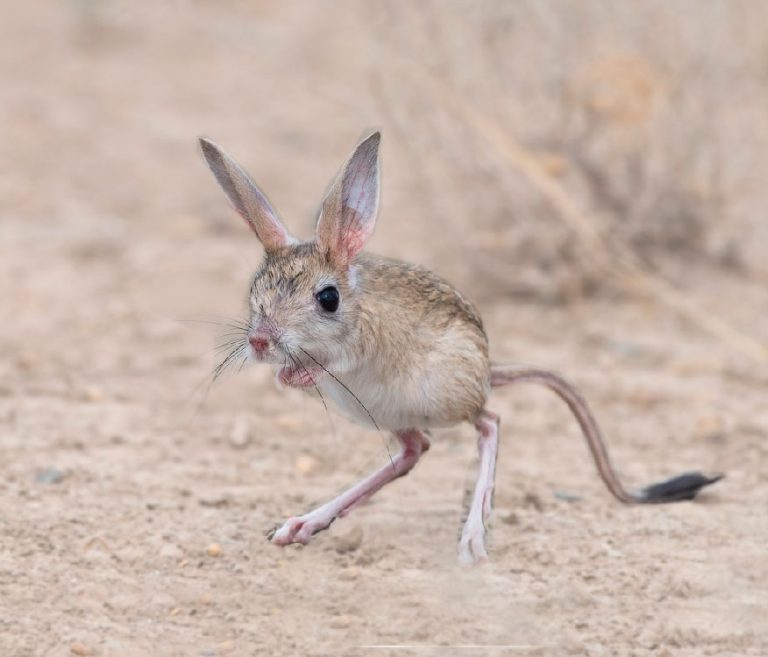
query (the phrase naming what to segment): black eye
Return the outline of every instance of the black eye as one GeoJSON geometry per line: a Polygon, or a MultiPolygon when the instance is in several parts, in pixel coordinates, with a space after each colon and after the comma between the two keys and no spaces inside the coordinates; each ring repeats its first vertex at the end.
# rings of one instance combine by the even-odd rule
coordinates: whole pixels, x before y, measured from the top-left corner
{"type": "Polygon", "coordinates": [[[329,286],[324,288],[316,294],[316,298],[324,311],[331,312],[335,312],[339,305],[340,296],[337,288],[333,286],[329,286]]]}

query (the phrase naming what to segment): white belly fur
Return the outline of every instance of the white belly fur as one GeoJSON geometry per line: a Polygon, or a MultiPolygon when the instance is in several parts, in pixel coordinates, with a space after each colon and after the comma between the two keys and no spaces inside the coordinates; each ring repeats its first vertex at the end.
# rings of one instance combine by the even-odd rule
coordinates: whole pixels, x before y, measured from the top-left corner
{"type": "Polygon", "coordinates": [[[430,404],[424,389],[409,382],[397,382],[386,385],[378,383],[360,375],[359,371],[351,371],[339,377],[354,396],[327,374],[317,386],[325,399],[332,402],[345,417],[356,423],[369,428],[385,430],[394,430],[410,428],[426,428],[444,426],[444,422],[430,413],[430,404]]]}

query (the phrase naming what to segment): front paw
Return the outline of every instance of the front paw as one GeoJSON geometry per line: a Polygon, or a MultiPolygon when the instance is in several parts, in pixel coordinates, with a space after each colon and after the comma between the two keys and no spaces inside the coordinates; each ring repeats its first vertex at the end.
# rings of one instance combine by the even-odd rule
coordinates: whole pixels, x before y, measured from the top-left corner
{"type": "Polygon", "coordinates": [[[315,386],[322,377],[324,373],[323,369],[319,367],[299,366],[287,366],[277,370],[277,381],[280,386],[287,386],[297,388],[307,388],[315,386]]]}

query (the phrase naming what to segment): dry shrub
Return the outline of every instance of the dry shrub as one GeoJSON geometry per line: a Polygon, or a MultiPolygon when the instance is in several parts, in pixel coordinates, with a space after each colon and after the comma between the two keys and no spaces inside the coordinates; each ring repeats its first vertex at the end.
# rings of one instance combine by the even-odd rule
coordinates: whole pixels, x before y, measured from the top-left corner
{"type": "MultiPolygon", "coordinates": [[[[758,188],[747,189],[746,179],[766,169],[765,153],[736,136],[754,129],[755,115],[742,113],[763,98],[759,53],[768,40],[751,26],[757,6],[753,3],[671,6],[663,2],[609,4],[590,2],[545,5],[531,2],[513,5],[452,3],[447,11],[438,12],[429,3],[389,13],[377,25],[377,35],[403,58],[469,104],[525,148],[541,169],[564,185],[572,200],[592,221],[598,233],[627,246],[657,268],[682,261],[715,268],[749,271],[762,261],[749,253],[749,215],[762,206],[764,193],[758,188]]],[[[463,267],[465,277],[490,281],[485,291],[557,300],[578,293],[612,289],[602,269],[593,265],[600,255],[585,249],[549,202],[461,117],[452,111],[424,85],[403,79],[396,71],[378,74],[384,81],[388,107],[398,107],[400,127],[433,183],[430,189],[441,197],[436,207],[449,225],[473,224],[469,237],[480,255],[463,267]]],[[[439,238],[431,243],[438,249],[456,248],[439,238]]]]}

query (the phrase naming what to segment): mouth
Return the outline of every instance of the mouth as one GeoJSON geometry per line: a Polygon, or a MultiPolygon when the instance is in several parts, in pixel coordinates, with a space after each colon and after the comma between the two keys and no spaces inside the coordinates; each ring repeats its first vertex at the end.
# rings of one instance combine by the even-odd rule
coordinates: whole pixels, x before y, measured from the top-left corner
{"type": "Polygon", "coordinates": [[[316,385],[319,380],[323,377],[325,373],[323,369],[319,367],[305,366],[298,367],[284,366],[278,372],[278,380],[284,385],[300,388],[310,387],[316,385]]]}

